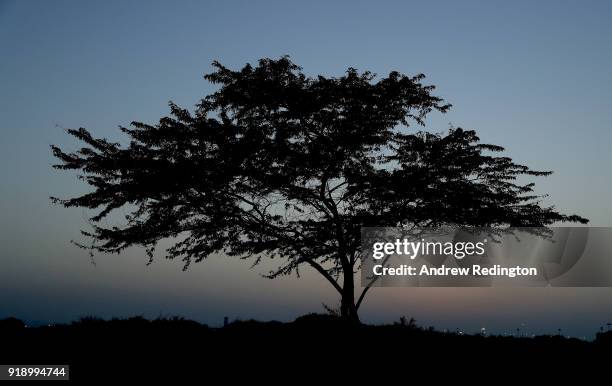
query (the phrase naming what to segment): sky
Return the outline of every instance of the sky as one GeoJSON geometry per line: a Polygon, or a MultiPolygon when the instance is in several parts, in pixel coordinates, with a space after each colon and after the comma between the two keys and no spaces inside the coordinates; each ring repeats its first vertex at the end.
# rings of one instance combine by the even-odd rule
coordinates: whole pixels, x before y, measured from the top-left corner
{"type": "MultiPolygon", "coordinates": [[[[436,93],[454,105],[449,114],[432,113],[425,129],[440,133],[452,125],[476,130],[483,141],[506,146],[508,156],[535,169],[554,170],[553,176],[536,180],[538,192],[551,194],[546,201],[564,212],[581,214],[595,226],[612,226],[612,153],[609,148],[612,141],[612,1],[430,1],[426,2],[260,1],[142,1],[0,1],[0,290],[0,317],[12,315],[27,320],[66,322],[82,316],[180,315],[214,325],[221,324],[223,317],[290,320],[306,312],[323,311],[322,302],[332,306],[338,301],[330,286],[314,273],[271,281],[260,277],[267,266],[251,269],[248,263],[217,255],[183,272],[181,263],[159,259],[148,267],[143,250],[131,249],[118,256],[96,255],[93,259],[70,243],[87,224],[85,211],[53,206],[47,197],[73,195],[87,191],[72,175],[53,170],[50,143],[74,150],[77,144],[64,133],[66,128],[86,127],[98,136],[121,140],[117,127],[135,120],[152,123],[168,113],[168,100],[190,109],[203,97],[215,89],[201,77],[210,70],[213,59],[235,69],[264,57],[288,55],[310,75],[340,76],[349,66],[383,75],[395,69],[406,74],[426,73],[426,81],[437,86],[436,93]]],[[[417,322],[443,329],[513,331],[518,327],[533,333],[564,331],[575,336],[590,336],[612,318],[612,289],[563,288],[471,289],[378,288],[371,291],[361,311],[364,322],[391,322],[403,315],[417,318],[417,322]]]]}

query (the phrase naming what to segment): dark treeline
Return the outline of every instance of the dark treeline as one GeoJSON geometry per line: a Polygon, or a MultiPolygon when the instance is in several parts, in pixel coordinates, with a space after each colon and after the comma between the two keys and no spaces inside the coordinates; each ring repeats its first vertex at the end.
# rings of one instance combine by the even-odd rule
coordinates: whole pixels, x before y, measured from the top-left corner
{"type": "Polygon", "coordinates": [[[465,367],[474,370],[484,369],[490,366],[501,369],[553,367],[565,369],[576,368],[577,361],[587,360],[593,364],[610,357],[612,350],[612,332],[601,332],[593,342],[555,335],[546,335],[533,337],[489,336],[442,332],[429,328],[423,328],[405,320],[389,325],[349,325],[334,316],[310,314],[288,323],[276,322],[238,321],[216,328],[178,317],[148,320],[141,317],[107,320],[95,318],[84,318],[70,324],[28,328],[21,320],[11,318],[0,321],[1,363],[22,364],[71,364],[71,379],[115,379],[126,376],[141,378],[164,376],[207,376],[219,373],[228,379],[261,373],[280,376],[278,372],[304,371],[304,366],[312,366],[314,371],[334,377],[341,376],[337,366],[352,366],[352,372],[373,375],[379,371],[401,372],[408,367],[430,368],[465,367]],[[225,373],[228,364],[240,371],[225,373]]]}

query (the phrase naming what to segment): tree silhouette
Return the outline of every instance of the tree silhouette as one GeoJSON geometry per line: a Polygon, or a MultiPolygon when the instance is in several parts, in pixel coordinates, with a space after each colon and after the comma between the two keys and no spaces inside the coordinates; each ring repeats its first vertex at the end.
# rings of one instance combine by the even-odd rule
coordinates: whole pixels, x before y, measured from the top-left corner
{"type": "Polygon", "coordinates": [[[144,246],[151,260],[156,244],[164,238],[174,241],[167,250],[167,258],[182,258],[186,269],[191,262],[199,262],[216,251],[232,256],[251,257],[256,265],[264,257],[278,258],[283,262],[266,276],[272,278],[298,271],[304,265],[311,266],[328,280],[341,296],[341,316],[358,322],[358,310],[369,287],[365,287],[356,299],[354,276],[360,265],[360,226],[438,226],[448,224],[471,226],[544,226],[560,221],[587,222],[579,216],[559,214],[553,207],[543,207],[531,184],[520,184],[517,177],[550,175],[493,155],[503,147],[480,143],[475,132],[456,128],[443,135],[408,131],[409,124],[424,125],[425,115],[434,110],[446,112],[451,106],[431,93],[435,86],[421,84],[425,75],[410,77],[394,71],[384,78],[350,68],[340,77],[307,77],[287,56],[277,60],[261,59],[255,67],[248,64],[236,72],[214,61],[214,71],[204,78],[221,87],[203,99],[193,114],[170,102],[171,116],[162,118],[156,126],[133,121],[130,128],[120,128],[131,139],[128,145],[93,137],[85,128],[67,130],[85,144],[82,149],[68,153],[52,145],[53,154],[61,162],[54,168],[80,171],[80,177],[94,189],[78,197],[51,200],[66,207],[80,207],[100,210],[91,217],[92,230],[82,231],[92,244],[78,244],[93,251],[117,253],[130,246],[144,246]],[[106,226],[103,220],[120,207],[127,214],[121,226],[106,226]]]}

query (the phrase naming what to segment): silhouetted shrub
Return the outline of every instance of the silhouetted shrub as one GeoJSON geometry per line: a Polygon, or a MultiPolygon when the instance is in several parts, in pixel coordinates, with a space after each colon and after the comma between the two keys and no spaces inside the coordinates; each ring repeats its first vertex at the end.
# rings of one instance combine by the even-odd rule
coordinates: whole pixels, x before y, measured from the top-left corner
{"type": "Polygon", "coordinates": [[[20,330],[25,328],[25,323],[22,321],[18,319],[13,317],[11,317],[0,320],[0,331],[3,331],[20,330]]]}

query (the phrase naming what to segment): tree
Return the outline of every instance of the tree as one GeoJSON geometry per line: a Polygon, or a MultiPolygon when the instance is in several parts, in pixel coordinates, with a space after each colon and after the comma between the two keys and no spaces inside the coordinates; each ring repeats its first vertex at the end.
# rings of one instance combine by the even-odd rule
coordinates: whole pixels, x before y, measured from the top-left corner
{"type": "Polygon", "coordinates": [[[517,179],[522,176],[544,176],[551,173],[535,171],[494,153],[503,151],[503,147],[481,143],[475,132],[455,127],[445,134],[408,131],[410,124],[424,125],[425,115],[434,110],[446,112],[451,106],[432,94],[434,86],[422,84],[424,74],[411,77],[393,71],[385,78],[350,68],[340,77],[307,77],[287,56],[276,60],[262,58],[255,67],[248,64],[236,72],[214,61],[214,71],[204,78],[220,87],[198,104],[194,114],[170,102],[171,116],[161,118],[156,126],[133,121],[130,128],[120,128],[131,141],[124,145],[93,136],[85,128],[67,130],[85,144],[80,150],[68,153],[53,145],[52,152],[60,161],[56,168],[80,171],[80,177],[94,190],[77,197],[51,200],[64,206],[99,209],[91,218],[92,230],[82,231],[92,242],[81,246],[97,252],[118,253],[130,246],[143,246],[152,260],[155,247],[162,238],[174,241],[166,251],[168,258],[182,258],[185,268],[215,252],[254,259],[255,264],[265,257],[278,257],[283,263],[267,275],[271,278],[296,272],[305,264],[317,270],[340,293],[342,318],[358,322],[358,311],[368,287],[356,298],[354,276],[360,265],[360,226],[438,226],[451,223],[469,226],[543,226],[557,222],[587,222],[580,216],[559,214],[554,207],[543,206],[531,183],[521,184],[517,179]],[[127,214],[122,226],[105,226],[102,220],[121,207],[127,214]]]}

